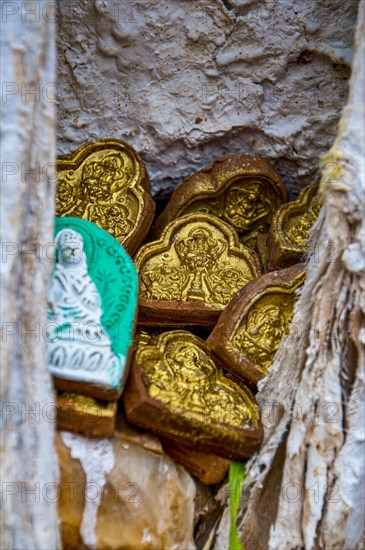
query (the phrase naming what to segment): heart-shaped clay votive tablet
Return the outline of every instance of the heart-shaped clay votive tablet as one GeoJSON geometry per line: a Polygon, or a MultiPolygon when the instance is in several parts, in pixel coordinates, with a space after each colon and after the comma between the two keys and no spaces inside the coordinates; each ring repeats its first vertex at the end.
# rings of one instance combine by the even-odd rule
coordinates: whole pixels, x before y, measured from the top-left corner
{"type": "Polygon", "coordinates": [[[249,282],[261,274],[259,261],[255,252],[239,242],[237,233],[226,223],[212,215],[204,214],[191,214],[174,220],[164,230],[159,240],[143,245],[134,259],[141,281],[139,309],[139,324],[147,326],[167,326],[171,327],[192,326],[200,326],[213,327],[221,312],[237,292],[249,282]]]}
{"type": "Polygon", "coordinates": [[[237,154],[217,159],[210,164],[186,179],[176,188],[167,206],[154,225],[151,232],[152,237],[157,240],[168,223],[181,216],[194,213],[209,213],[218,217],[227,223],[238,232],[241,242],[246,245],[255,248],[257,236],[268,231],[274,213],[281,205],[287,201],[287,190],[282,180],[271,164],[264,158],[252,155],[237,154]]]}
{"type": "Polygon", "coordinates": [[[133,255],[144,239],[153,220],[155,205],[150,193],[150,181],[145,167],[141,159],[135,150],[123,141],[114,139],[107,139],[87,143],[71,154],[59,157],[57,163],[57,170],[56,211],[58,216],[69,216],[78,217],[92,222],[113,235],[129,254],[133,255]]]}
{"type": "Polygon", "coordinates": [[[140,345],[136,352],[126,390],[123,397],[127,416],[130,421],[145,428],[170,441],[175,441],[177,446],[187,446],[202,452],[213,453],[225,457],[238,460],[246,458],[258,449],[262,436],[262,428],[259,417],[259,409],[253,395],[244,383],[233,379],[229,374],[224,372],[221,366],[208,355],[203,340],[186,331],[171,331],[162,333],[152,344],[140,345]]]}
{"type": "Polygon", "coordinates": [[[220,317],[216,325],[207,340],[206,345],[222,362],[227,370],[252,386],[266,376],[283,336],[288,332],[294,309],[298,297],[297,290],[304,284],[305,276],[305,264],[298,264],[289,268],[268,273],[250,283],[235,296],[220,317]]]}

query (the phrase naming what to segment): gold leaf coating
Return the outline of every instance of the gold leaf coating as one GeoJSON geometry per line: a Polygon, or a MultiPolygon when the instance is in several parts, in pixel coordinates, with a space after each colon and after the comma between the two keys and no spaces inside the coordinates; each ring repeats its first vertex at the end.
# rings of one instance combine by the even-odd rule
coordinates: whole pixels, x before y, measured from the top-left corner
{"type": "Polygon", "coordinates": [[[89,396],[68,392],[60,392],[57,402],[57,406],[65,412],[70,409],[74,410],[77,414],[86,415],[89,417],[102,418],[113,418],[116,413],[116,402],[107,402],[99,400],[89,396]]]}
{"type": "Polygon", "coordinates": [[[208,201],[206,198],[194,201],[194,203],[184,208],[179,215],[184,215],[192,213],[210,213],[222,219],[231,225],[240,235],[241,242],[247,246],[255,247],[257,236],[268,231],[273,213],[278,205],[276,198],[275,191],[268,185],[262,181],[248,180],[242,181],[238,178],[229,188],[226,192],[222,194],[214,200],[208,201]]]}
{"type": "Polygon", "coordinates": [[[245,358],[259,367],[263,375],[266,376],[283,336],[288,332],[294,309],[294,305],[297,300],[296,290],[304,283],[305,273],[303,272],[295,278],[291,285],[286,288],[272,286],[257,295],[250,301],[237,322],[230,340],[231,345],[245,358]]]}
{"type": "Polygon", "coordinates": [[[145,300],[200,302],[222,310],[238,290],[260,274],[259,262],[254,252],[240,244],[236,233],[225,223],[211,215],[197,214],[182,217],[170,223],[165,229],[160,240],[144,245],[135,259],[141,282],[140,297],[145,300]]]}
{"type": "Polygon", "coordinates": [[[297,200],[280,207],[274,216],[267,239],[268,252],[267,264],[269,271],[279,268],[287,267],[300,261],[308,248],[308,241],[311,229],[318,216],[321,206],[321,198],[317,193],[318,185],[312,185],[303,189],[297,200]]]}
{"type": "Polygon", "coordinates": [[[308,241],[311,228],[316,220],[321,207],[321,198],[317,193],[318,185],[312,185],[303,189],[297,200],[280,207],[274,216],[267,240],[267,266],[269,271],[290,266],[302,260],[303,256],[308,248],[308,241]]]}
{"type": "Polygon", "coordinates": [[[274,213],[287,199],[287,191],[281,179],[274,169],[265,159],[249,155],[234,155],[230,157],[218,159],[181,183],[174,193],[165,211],[156,222],[157,235],[161,231],[165,224],[173,219],[187,214],[196,213],[213,214],[232,226],[239,234],[241,242],[247,246],[255,247],[258,235],[268,231],[274,213]]]}
{"type": "Polygon", "coordinates": [[[317,186],[311,186],[305,189],[304,193],[302,192],[298,200],[287,206],[286,214],[282,219],[282,231],[284,238],[288,245],[301,251],[306,252],[308,245],[309,233],[318,216],[321,206],[321,202],[320,197],[316,194],[317,186]]]}
{"type": "Polygon", "coordinates": [[[154,208],[152,200],[148,193],[150,184],[147,173],[139,156],[132,148],[122,141],[109,139],[91,142],[81,147],[70,155],[59,157],[57,164],[58,178],[56,196],[56,210],[57,216],[70,216],[83,218],[94,223],[114,236],[121,244],[126,245],[142,224],[147,223],[147,230],[151,222],[154,208]],[[143,214],[149,220],[142,220],[143,214]],[[147,204],[148,210],[147,215],[145,209],[147,204]]]}
{"type": "Polygon", "coordinates": [[[137,347],[154,344],[158,339],[159,335],[161,334],[162,330],[153,330],[151,329],[147,331],[141,328],[137,330],[135,337],[135,344],[137,347]]]}
{"type": "Polygon", "coordinates": [[[251,392],[244,384],[232,380],[225,375],[220,367],[205,353],[202,341],[187,331],[170,331],[162,334],[154,345],[141,345],[137,351],[136,360],[142,370],[142,375],[151,398],[160,401],[173,413],[179,413],[189,420],[201,422],[211,426],[223,424],[239,428],[249,425],[257,427],[259,419],[259,410],[251,392]]]}

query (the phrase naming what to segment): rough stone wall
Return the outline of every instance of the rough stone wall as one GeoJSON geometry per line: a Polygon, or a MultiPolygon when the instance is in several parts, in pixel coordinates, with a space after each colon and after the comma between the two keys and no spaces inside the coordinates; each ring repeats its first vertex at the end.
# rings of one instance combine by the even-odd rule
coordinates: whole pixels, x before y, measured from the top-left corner
{"type": "Polygon", "coordinates": [[[127,2],[116,0],[67,0],[59,2],[58,153],[67,153],[88,140],[113,136],[127,141],[140,152],[148,167],[156,197],[169,194],[177,183],[218,156],[240,152],[262,154],[273,162],[289,187],[292,196],[316,177],[320,155],[329,149],[335,137],[340,111],[347,98],[347,85],[352,57],[352,47],[358,0],[260,0],[222,1],[172,0],[160,3],[143,0],[127,2]]]}
{"type": "Polygon", "coordinates": [[[54,218],[56,111],[51,96],[44,93],[56,78],[55,23],[54,5],[46,1],[19,1],[1,3],[1,29],[0,38],[2,95],[1,100],[1,143],[0,155],[2,174],[0,201],[0,229],[2,245],[2,254],[0,266],[1,290],[1,344],[0,397],[1,407],[0,454],[1,499],[0,508],[0,550],[59,549],[56,497],[57,459],[54,444],[55,414],[54,392],[46,358],[47,300],[46,296],[49,275],[52,267],[51,256],[54,218]]]}

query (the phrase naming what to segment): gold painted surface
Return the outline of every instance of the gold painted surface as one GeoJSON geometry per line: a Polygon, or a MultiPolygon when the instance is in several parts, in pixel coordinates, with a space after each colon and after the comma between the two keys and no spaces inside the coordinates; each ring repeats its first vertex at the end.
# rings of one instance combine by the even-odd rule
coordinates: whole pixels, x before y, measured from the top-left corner
{"type": "Polygon", "coordinates": [[[311,186],[304,189],[297,200],[289,204],[283,213],[281,220],[281,227],[284,243],[289,247],[296,250],[304,252],[307,250],[310,231],[318,216],[322,204],[319,196],[316,194],[317,186],[311,186]]]}
{"type": "Polygon", "coordinates": [[[306,250],[307,248],[310,230],[317,218],[321,205],[317,196],[311,200],[307,210],[301,214],[297,214],[290,217],[289,216],[284,228],[283,232],[287,239],[298,248],[306,250]]]}
{"type": "Polygon", "coordinates": [[[204,351],[201,341],[190,333],[185,331],[170,331],[162,334],[154,345],[143,345],[137,350],[136,361],[141,367],[143,375],[150,397],[166,405],[171,412],[182,414],[188,419],[202,422],[208,425],[225,424],[235,427],[242,428],[248,423],[256,428],[259,418],[259,410],[251,392],[242,384],[234,382],[224,375],[222,369],[213,362],[204,351]]]}
{"type": "Polygon", "coordinates": [[[57,406],[65,411],[72,408],[77,413],[98,418],[102,417],[107,418],[113,418],[116,412],[117,404],[116,402],[104,402],[85,395],[67,392],[61,392],[57,401],[57,406]]]}
{"type": "Polygon", "coordinates": [[[56,198],[56,215],[79,217],[94,223],[111,234],[122,244],[131,234],[142,216],[144,205],[144,190],[141,184],[145,173],[144,168],[138,156],[132,149],[122,142],[117,140],[105,140],[92,142],[80,148],[74,154],[60,157],[57,163],[58,175],[56,198]]]}
{"type": "Polygon", "coordinates": [[[262,368],[266,375],[272,362],[283,336],[288,332],[297,298],[295,291],[304,283],[305,272],[296,277],[289,288],[271,287],[254,298],[247,307],[238,321],[230,339],[231,344],[241,355],[262,368]]]}
{"type": "Polygon", "coordinates": [[[151,329],[147,331],[141,328],[136,331],[135,338],[135,343],[137,347],[141,346],[154,344],[158,339],[159,335],[161,334],[162,330],[155,330],[151,329]]]}
{"type": "MultiPolygon", "coordinates": [[[[222,219],[228,223],[239,233],[241,242],[246,246],[255,247],[256,243],[257,235],[261,233],[267,233],[274,213],[282,203],[277,194],[270,180],[262,177],[258,178],[239,178],[233,179],[223,193],[215,197],[205,196],[194,198],[188,205],[183,207],[178,214],[178,216],[193,213],[210,213],[222,219]]],[[[199,189],[199,181],[196,188],[199,189]]]]}
{"type": "Polygon", "coordinates": [[[259,267],[257,259],[251,250],[239,245],[236,234],[225,224],[212,216],[200,214],[180,218],[170,223],[165,229],[160,240],[147,244],[141,248],[135,260],[141,283],[140,298],[150,300],[157,300],[199,302],[213,304],[220,309],[228,303],[237,291],[259,275],[259,267]]]}

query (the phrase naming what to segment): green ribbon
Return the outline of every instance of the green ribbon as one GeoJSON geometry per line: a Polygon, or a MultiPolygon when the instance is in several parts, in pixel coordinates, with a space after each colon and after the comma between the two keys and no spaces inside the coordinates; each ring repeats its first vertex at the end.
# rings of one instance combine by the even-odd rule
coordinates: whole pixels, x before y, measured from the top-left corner
{"type": "Polygon", "coordinates": [[[229,471],[230,506],[231,515],[230,528],[229,550],[243,550],[243,549],[238,536],[236,524],[236,518],[245,477],[245,463],[241,462],[232,462],[231,461],[229,471]]]}

